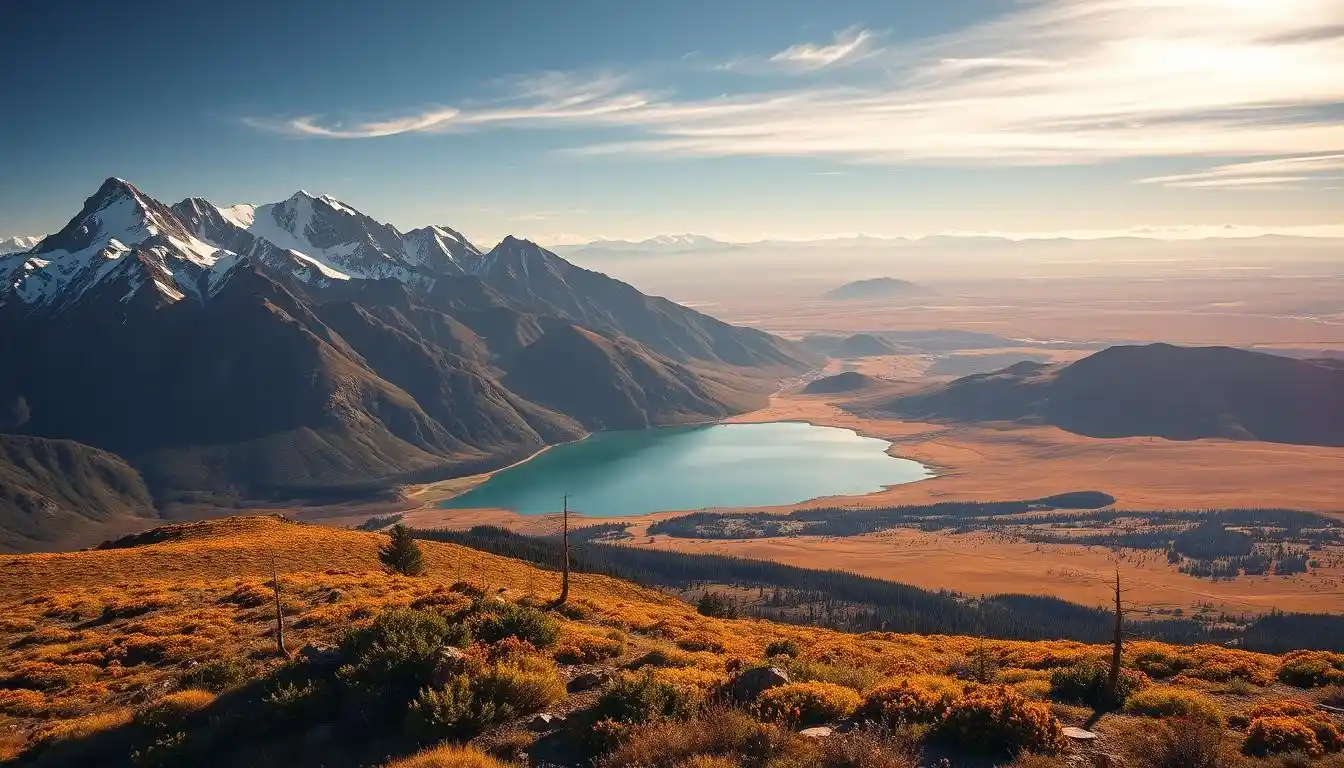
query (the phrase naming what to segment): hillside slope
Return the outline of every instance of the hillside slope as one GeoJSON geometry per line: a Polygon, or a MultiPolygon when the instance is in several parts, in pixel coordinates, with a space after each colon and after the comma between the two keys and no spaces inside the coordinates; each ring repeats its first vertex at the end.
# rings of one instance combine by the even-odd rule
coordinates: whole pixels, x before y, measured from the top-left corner
{"type": "Polygon", "coordinates": [[[909,418],[963,421],[1038,421],[1092,437],[1154,436],[1178,440],[1221,438],[1326,446],[1344,446],[1344,372],[1312,362],[1225,347],[1192,348],[1157,344],[1112,347],[1064,366],[1024,362],[994,373],[974,375],[895,399],[877,407],[909,418]]]}
{"type": "Polygon", "coordinates": [[[0,551],[25,551],[50,548],[58,542],[95,543],[103,530],[113,528],[119,523],[142,525],[156,518],[154,506],[144,482],[134,469],[114,455],[72,441],[44,439],[20,435],[0,434],[0,551]]]}
{"type": "MultiPolygon", "coordinates": [[[[1039,719],[1047,737],[1059,727],[1049,707],[1039,702],[1051,669],[1099,662],[1107,648],[1068,642],[1024,642],[883,633],[852,635],[822,629],[704,616],[678,599],[613,578],[575,574],[570,607],[561,613],[534,609],[559,588],[558,573],[452,544],[422,542],[427,575],[409,578],[384,572],[376,555],[387,536],[253,517],[168,526],[88,552],[0,557],[0,670],[1,759],[21,754],[20,765],[139,765],[150,748],[158,764],[285,766],[377,766],[424,743],[406,735],[410,702],[423,687],[443,686],[439,662],[422,667],[417,657],[457,659],[407,631],[450,631],[455,622],[479,635],[467,651],[465,686],[500,678],[499,667],[521,665],[528,687],[510,695],[524,716],[474,722],[470,731],[447,731],[449,738],[522,731],[541,691],[543,706],[571,718],[575,729],[544,723],[522,745],[534,753],[530,764],[585,765],[605,747],[584,727],[611,705],[599,676],[597,692],[582,692],[579,675],[594,672],[635,685],[668,685],[689,708],[729,681],[743,663],[758,664],[764,658],[806,680],[827,681],[816,693],[852,702],[834,718],[899,683],[948,692],[951,703],[986,695],[1039,719]],[[987,654],[1010,686],[981,686],[946,676],[976,654],[987,654]],[[277,569],[289,649],[307,648],[290,664],[276,655],[270,572],[277,569]],[[372,699],[341,699],[371,663],[392,687],[351,689],[372,699]],[[379,707],[351,720],[338,706],[343,701],[379,707]],[[369,632],[381,633],[385,644],[369,646],[369,632]],[[380,624],[384,611],[411,607],[380,624]],[[333,663],[355,662],[334,678],[333,663]]],[[[1194,692],[1241,680],[1222,705],[1240,710],[1293,693],[1274,678],[1295,679],[1298,660],[1334,663],[1333,655],[1280,657],[1212,646],[1186,648],[1130,640],[1125,664],[1171,678],[1170,685],[1194,692]]],[[[1111,735],[1129,719],[1110,717],[1101,730],[1111,735]]],[[[1056,710],[1080,723],[1091,710],[1056,710]]],[[[639,718],[613,711],[626,727],[639,728],[639,718]]]]}

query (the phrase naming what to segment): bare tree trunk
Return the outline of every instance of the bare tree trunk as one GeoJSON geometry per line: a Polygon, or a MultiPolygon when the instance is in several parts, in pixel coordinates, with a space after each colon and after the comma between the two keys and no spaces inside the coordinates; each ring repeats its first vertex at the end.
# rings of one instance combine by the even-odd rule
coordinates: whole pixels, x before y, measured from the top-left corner
{"type": "Polygon", "coordinates": [[[557,605],[564,605],[568,601],[570,578],[570,550],[569,539],[568,510],[567,506],[568,494],[563,497],[563,524],[562,535],[563,543],[562,584],[560,596],[557,601],[557,605]]]}
{"type": "Polygon", "coordinates": [[[1121,586],[1118,565],[1116,569],[1114,592],[1115,620],[1113,635],[1113,641],[1112,656],[1106,688],[1106,700],[1112,704],[1118,703],[1118,696],[1123,648],[1123,611],[1121,599],[1121,586]]]}
{"type": "Polygon", "coordinates": [[[288,659],[290,655],[285,645],[283,619],[283,614],[280,587],[274,554],[271,555],[272,575],[272,583],[274,594],[276,633],[278,652],[282,656],[288,659]]]}

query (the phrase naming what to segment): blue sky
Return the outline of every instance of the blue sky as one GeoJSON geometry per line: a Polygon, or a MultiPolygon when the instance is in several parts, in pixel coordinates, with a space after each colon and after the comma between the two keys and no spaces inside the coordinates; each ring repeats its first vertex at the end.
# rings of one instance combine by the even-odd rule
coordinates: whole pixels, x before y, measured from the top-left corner
{"type": "Polygon", "coordinates": [[[954,231],[1049,232],[1237,224],[1279,230],[1344,224],[1344,4],[1337,0],[1026,0],[619,2],[228,2],[6,0],[0,7],[0,85],[6,115],[0,123],[0,236],[55,232],[107,175],[123,176],[163,201],[197,194],[222,204],[281,200],[299,188],[328,193],[399,227],[446,223],[487,244],[509,232],[551,243],[690,231],[736,240],[954,231]]]}

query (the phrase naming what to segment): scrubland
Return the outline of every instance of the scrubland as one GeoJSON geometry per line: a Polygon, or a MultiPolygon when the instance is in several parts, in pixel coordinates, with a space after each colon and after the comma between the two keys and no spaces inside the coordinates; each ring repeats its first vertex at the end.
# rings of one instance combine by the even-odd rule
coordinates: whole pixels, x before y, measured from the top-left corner
{"type": "Polygon", "coordinates": [[[263,518],[236,518],[157,529],[129,548],[0,558],[0,725],[5,756],[23,764],[297,764],[431,766],[488,766],[531,759],[608,766],[914,766],[944,755],[955,765],[1051,766],[1118,755],[1136,765],[1331,765],[1344,743],[1337,721],[1314,705],[1344,697],[1344,655],[1308,651],[1277,656],[1221,647],[1128,642],[1124,651],[1126,701],[1099,701],[1096,677],[1111,649],[1067,641],[1025,642],[878,633],[854,635],[756,620],[715,619],[663,593],[600,576],[575,575],[569,605],[551,609],[560,576],[519,562],[448,544],[423,542],[427,575],[409,578],[383,572],[376,553],[385,536],[263,518]],[[742,675],[768,664],[785,672],[792,682],[749,697],[740,694],[742,675]],[[277,571],[289,661],[277,653],[272,562],[277,571]],[[1060,731],[1063,725],[1091,726],[1101,737],[1088,747],[1075,745],[1060,731]],[[1155,762],[1165,754],[1202,753],[1210,762],[1155,762]],[[813,724],[837,729],[821,739],[798,734],[813,724]],[[555,715],[553,723],[527,729],[538,711],[555,715]]]}

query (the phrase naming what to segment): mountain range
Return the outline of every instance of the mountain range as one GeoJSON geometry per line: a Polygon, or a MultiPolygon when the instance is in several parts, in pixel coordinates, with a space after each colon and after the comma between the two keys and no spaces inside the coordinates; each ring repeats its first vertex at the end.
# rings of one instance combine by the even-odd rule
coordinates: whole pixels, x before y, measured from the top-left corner
{"type": "Polygon", "coordinates": [[[436,226],[402,232],[332,198],[302,192],[273,204],[218,206],[198,197],[164,205],[122,179],[105,181],[64,228],[20,252],[0,256],[0,352],[11,364],[0,370],[0,431],[27,441],[0,456],[0,472],[24,479],[28,503],[0,501],[0,547],[38,545],[36,515],[59,521],[62,537],[84,540],[101,534],[126,513],[154,517],[173,504],[231,504],[237,500],[305,497],[474,471],[521,458],[548,444],[575,439],[590,431],[710,420],[757,406],[779,377],[810,367],[815,354],[792,342],[728,324],[570,263],[533,243],[511,237],[484,253],[452,228],[436,226]],[[49,494],[50,467],[75,454],[90,467],[84,482],[49,494]],[[117,500],[97,514],[81,512],[80,492],[117,500]],[[155,503],[146,510],[137,478],[155,503]]]}
{"type": "Polygon", "coordinates": [[[881,410],[911,419],[962,421],[1017,421],[1053,424],[1071,432],[1096,437],[1152,436],[1178,440],[1219,438],[1344,447],[1344,369],[1322,361],[1300,360],[1227,347],[1180,347],[1167,344],[1110,347],[1067,365],[1023,361],[997,372],[972,375],[875,404],[881,410]]]}

